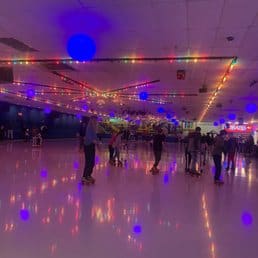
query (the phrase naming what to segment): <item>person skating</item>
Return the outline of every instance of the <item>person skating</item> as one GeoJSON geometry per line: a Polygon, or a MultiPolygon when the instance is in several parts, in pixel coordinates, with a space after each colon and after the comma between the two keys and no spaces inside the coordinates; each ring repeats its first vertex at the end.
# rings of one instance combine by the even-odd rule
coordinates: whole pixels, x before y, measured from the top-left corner
{"type": "Polygon", "coordinates": [[[163,147],[163,143],[165,139],[165,135],[162,130],[162,128],[158,128],[156,133],[154,134],[153,139],[153,149],[155,160],[154,164],[150,171],[153,174],[157,174],[159,172],[158,165],[161,159],[161,156],[163,147]]]}
{"type": "Polygon", "coordinates": [[[221,130],[219,135],[216,136],[214,140],[214,145],[212,153],[214,161],[215,166],[215,170],[214,183],[220,185],[225,183],[221,180],[221,179],[222,161],[222,155],[224,148],[224,138],[226,134],[226,132],[225,130],[221,130]]]}
{"type": "Polygon", "coordinates": [[[89,121],[87,126],[86,129],[84,144],[85,164],[84,172],[83,175],[82,179],[82,183],[91,184],[95,183],[95,179],[92,177],[93,169],[95,165],[95,145],[97,141],[97,136],[96,132],[97,128],[97,118],[96,116],[92,116],[89,121]]]}
{"type": "Polygon", "coordinates": [[[195,131],[189,134],[189,140],[188,151],[190,152],[191,156],[191,165],[190,172],[192,175],[199,174],[201,174],[197,171],[196,167],[200,153],[201,149],[201,129],[200,127],[196,127],[195,131]]]}
{"type": "Polygon", "coordinates": [[[230,163],[232,163],[231,168],[233,170],[235,170],[235,155],[237,151],[237,139],[232,135],[234,134],[230,134],[230,137],[228,141],[228,159],[227,166],[226,170],[229,171],[230,167],[230,163]]]}
{"type": "Polygon", "coordinates": [[[118,132],[116,136],[113,144],[114,150],[114,158],[113,156],[114,162],[117,157],[117,164],[118,166],[122,166],[122,163],[120,159],[120,151],[122,143],[122,137],[123,131],[119,131],[121,132],[118,132]]]}
{"type": "Polygon", "coordinates": [[[191,153],[189,151],[189,136],[188,136],[184,138],[185,152],[185,172],[188,173],[190,172],[191,156],[191,153]]]}
{"type": "Polygon", "coordinates": [[[114,152],[115,150],[113,145],[115,141],[117,133],[114,131],[112,134],[111,138],[108,145],[109,151],[109,163],[112,165],[116,164],[115,163],[114,156],[114,152]]]}

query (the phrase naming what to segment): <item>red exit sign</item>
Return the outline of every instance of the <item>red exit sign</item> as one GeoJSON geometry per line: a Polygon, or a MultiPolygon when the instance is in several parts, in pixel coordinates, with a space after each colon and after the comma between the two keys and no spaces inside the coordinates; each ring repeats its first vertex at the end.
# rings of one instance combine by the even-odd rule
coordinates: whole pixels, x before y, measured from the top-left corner
{"type": "Polygon", "coordinates": [[[185,80],[185,70],[177,70],[177,79],[180,80],[185,80]]]}

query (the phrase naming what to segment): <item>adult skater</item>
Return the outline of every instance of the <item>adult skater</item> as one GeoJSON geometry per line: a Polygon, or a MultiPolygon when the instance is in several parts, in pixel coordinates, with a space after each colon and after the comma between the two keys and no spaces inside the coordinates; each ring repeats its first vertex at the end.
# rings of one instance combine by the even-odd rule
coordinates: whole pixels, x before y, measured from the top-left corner
{"type": "Polygon", "coordinates": [[[87,126],[86,129],[84,144],[85,164],[84,172],[83,175],[82,179],[82,183],[91,184],[92,184],[96,181],[95,180],[92,176],[93,169],[95,164],[95,145],[97,141],[97,133],[96,135],[97,128],[97,118],[96,116],[92,116],[89,121],[87,126]]]}
{"type": "Polygon", "coordinates": [[[153,149],[155,160],[154,164],[150,171],[153,174],[157,174],[159,172],[158,165],[161,159],[161,156],[163,147],[163,143],[165,139],[165,135],[162,130],[163,129],[159,127],[156,132],[153,136],[153,149]]]}
{"type": "MultiPolygon", "coordinates": [[[[190,152],[191,156],[191,164],[190,173],[193,174],[198,174],[201,172],[197,171],[196,167],[200,153],[201,149],[201,129],[200,127],[196,127],[195,131],[189,134],[189,138],[188,151],[190,152]]],[[[201,165],[200,163],[199,165],[201,165]]]]}
{"type": "Polygon", "coordinates": [[[122,163],[120,159],[120,152],[122,143],[122,139],[123,131],[119,131],[116,136],[113,144],[114,150],[114,157],[113,155],[114,163],[117,158],[117,164],[118,166],[122,166],[122,163]]]}
{"type": "Polygon", "coordinates": [[[224,184],[220,177],[221,176],[222,164],[222,155],[224,148],[224,138],[226,134],[226,132],[225,130],[221,130],[219,135],[216,136],[214,140],[214,145],[212,153],[214,161],[215,166],[215,170],[214,183],[219,185],[224,184]]]}
{"type": "Polygon", "coordinates": [[[233,136],[233,132],[232,134],[231,132],[230,137],[228,141],[228,159],[227,166],[226,170],[229,171],[230,167],[230,163],[233,163],[231,164],[231,168],[234,172],[235,168],[235,157],[237,150],[238,146],[237,145],[237,139],[233,136]]]}

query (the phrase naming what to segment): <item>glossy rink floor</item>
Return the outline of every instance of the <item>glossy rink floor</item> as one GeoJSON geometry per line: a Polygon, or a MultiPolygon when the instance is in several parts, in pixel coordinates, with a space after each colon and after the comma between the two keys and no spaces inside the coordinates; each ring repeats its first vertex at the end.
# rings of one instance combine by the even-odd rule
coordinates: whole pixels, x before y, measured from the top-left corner
{"type": "Polygon", "coordinates": [[[257,173],[258,163],[254,160],[250,161],[238,156],[236,173],[224,174],[225,185],[220,187],[213,184],[212,172],[214,168],[211,159],[204,175],[198,179],[184,174],[184,158],[183,153],[178,146],[166,145],[160,166],[162,172],[154,177],[148,172],[152,164],[152,153],[148,145],[132,144],[128,153],[123,152],[122,157],[128,161],[123,168],[111,167],[108,163],[108,154],[104,143],[97,152],[95,174],[96,182],[95,186],[83,186],[79,183],[84,163],[83,154],[79,153],[76,141],[59,141],[57,142],[46,142],[41,149],[33,149],[28,143],[8,143],[0,144],[0,258],[45,258],[50,257],[75,258],[79,257],[100,258],[104,257],[117,258],[133,257],[156,258],[184,257],[199,258],[244,258],[256,258],[258,249],[257,245],[258,233],[258,180],[257,173]]]}

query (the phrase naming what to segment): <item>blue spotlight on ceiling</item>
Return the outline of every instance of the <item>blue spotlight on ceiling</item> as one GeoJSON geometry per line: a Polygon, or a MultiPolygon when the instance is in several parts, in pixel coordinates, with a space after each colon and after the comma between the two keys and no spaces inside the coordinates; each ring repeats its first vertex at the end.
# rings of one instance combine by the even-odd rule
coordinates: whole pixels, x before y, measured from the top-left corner
{"type": "Polygon", "coordinates": [[[51,113],[51,109],[47,107],[47,108],[44,109],[44,113],[46,114],[50,114],[51,113]]]}
{"type": "Polygon", "coordinates": [[[88,110],[88,107],[85,103],[82,107],[83,110],[86,111],[88,110]]]}
{"type": "Polygon", "coordinates": [[[247,113],[251,113],[251,114],[256,112],[257,110],[257,105],[254,103],[250,103],[246,105],[246,111],[247,113]]]}
{"type": "Polygon", "coordinates": [[[221,118],[219,122],[221,123],[219,124],[225,124],[225,119],[223,118],[221,118]]]}
{"type": "Polygon", "coordinates": [[[140,100],[147,100],[148,98],[148,93],[146,92],[140,92],[139,97],[140,100]]]}
{"type": "Polygon", "coordinates": [[[32,98],[35,97],[36,94],[34,89],[28,89],[27,92],[27,96],[28,98],[32,98]]]}
{"type": "Polygon", "coordinates": [[[109,116],[112,118],[116,117],[115,116],[115,113],[114,112],[110,112],[109,116]]]}
{"type": "Polygon", "coordinates": [[[218,126],[219,125],[217,121],[216,120],[213,124],[214,126],[218,126]]]}
{"type": "Polygon", "coordinates": [[[76,118],[78,119],[82,119],[82,115],[80,114],[76,114],[76,118]]]}
{"type": "Polygon", "coordinates": [[[236,114],[232,113],[231,112],[228,116],[228,119],[231,120],[235,120],[236,118],[236,114]]]}
{"type": "Polygon", "coordinates": [[[167,119],[171,119],[172,115],[171,117],[171,114],[167,114],[166,117],[167,119]]]}
{"type": "Polygon", "coordinates": [[[82,34],[75,34],[77,35],[73,35],[68,41],[67,46],[67,51],[71,58],[78,61],[87,61],[92,60],[96,52],[96,47],[95,43],[89,36],[82,34]]]}
{"type": "Polygon", "coordinates": [[[165,111],[163,107],[159,107],[157,110],[158,113],[164,113],[165,111]]]}

